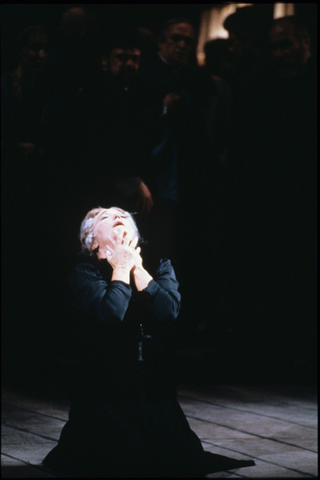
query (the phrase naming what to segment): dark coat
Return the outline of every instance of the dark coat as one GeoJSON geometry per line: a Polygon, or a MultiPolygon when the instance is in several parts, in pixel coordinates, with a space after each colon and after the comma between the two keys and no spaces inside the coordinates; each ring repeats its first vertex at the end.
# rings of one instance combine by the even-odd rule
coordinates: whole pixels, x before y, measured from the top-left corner
{"type": "MultiPolygon", "coordinates": [[[[70,279],[74,307],[85,314],[85,319],[79,321],[84,327],[79,352],[81,358],[78,391],[69,413],[69,420],[63,428],[58,445],[44,458],[44,465],[58,472],[83,478],[106,477],[135,477],[139,478],[166,477],[200,477],[209,472],[230,468],[253,465],[252,461],[241,462],[205,452],[198,437],[191,429],[176,399],[172,386],[169,360],[171,329],[179,311],[180,299],[177,280],[169,260],[163,259],[155,270],[154,278],[142,292],[135,292],[131,286],[119,281],[110,282],[110,270],[106,261],[102,261],[95,265],[91,263],[80,263],[73,269],[70,279]]],[[[152,262],[149,271],[153,273],[152,262]]]]}
{"type": "Polygon", "coordinates": [[[197,194],[201,189],[202,195],[206,189],[204,185],[209,174],[210,181],[214,180],[216,166],[217,152],[212,151],[208,134],[204,112],[207,106],[209,96],[216,92],[215,84],[197,68],[182,68],[179,72],[175,72],[170,65],[166,64],[158,55],[141,65],[139,73],[140,88],[143,92],[144,113],[149,127],[148,134],[152,156],[152,164],[150,185],[154,184],[154,191],[159,194],[161,199],[168,194],[166,185],[173,185],[173,181],[177,182],[178,196],[178,202],[189,208],[200,198],[197,194]],[[182,100],[167,113],[164,113],[164,97],[170,93],[177,93],[182,100]]]}
{"type": "Polygon", "coordinates": [[[178,283],[169,260],[162,260],[154,272],[154,278],[143,292],[137,292],[136,288],[119,281],[110,281],[112,270],[106,259],[95,263],[79,263],[72,271],[70,281],[73,298],[73,305],[80,314],[82,330],[78,332],[79,348],[79,361],[81,372],[81,393],[84,379],[87,383],[87,390],[105,398],[125,402],[134,397],[139,390],[142,379],[147,381],[149,393],[156,397],[161,396],[170,389],[170,370],[168,344],[168,335],[172,334],[172,328],[180,308],[180,295],[178,291],[178,283]],[[139,342],[143,342],[143,361],[139,361],[139,342]],[[141,328],[143,328],[143,334],[152,337],[142,339],[141,328]]]}

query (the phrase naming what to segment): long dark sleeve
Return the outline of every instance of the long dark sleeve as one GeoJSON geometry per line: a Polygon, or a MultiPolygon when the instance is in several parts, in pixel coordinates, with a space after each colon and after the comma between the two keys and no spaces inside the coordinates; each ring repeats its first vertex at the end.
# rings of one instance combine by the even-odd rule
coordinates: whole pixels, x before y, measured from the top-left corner
{"type": "Polygon", "coordinates": [[[132,293],[131,287],[123,282],[119,281],[113,281],[108,284],[103,278],[96,266],[90,264],[84,263],[75,266],[70,275],[70,284],[73,297],[74,305],[88,314],[94,316],[104,323],[110,325],[115,325],[123,321],[125,315],[127,310],[132,293]]]}
{"type": "Polygon", "coordinates": [[[175,276],[174,270],[169,259],[162,259],[156,273],[155,277],[142,292],[146,299],[148,306],[153,312],[157,320],[164,322],[175,320],[177,318],[180,308],[181,295],[178,291],[179,284],[175,276]]]}

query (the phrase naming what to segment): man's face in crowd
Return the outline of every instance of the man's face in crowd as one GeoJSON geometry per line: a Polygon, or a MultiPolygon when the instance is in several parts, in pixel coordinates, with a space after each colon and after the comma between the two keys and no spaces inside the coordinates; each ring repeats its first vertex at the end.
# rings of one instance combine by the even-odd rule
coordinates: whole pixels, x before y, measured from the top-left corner
{"type": "Polygon", "coordinates": [[[36,72],[42,71],[47,61],[48,57],[48,39],[46,36],[38,34],[40,35],[33,35],[28,44],[22,51],[22,62],[25,67],[36,72]]]}
{"type": "Polygon", "coordinates": [[[292,76],[298,74],[307,61],[310,55],[310,40],[309,35],[305,34],[298,37],[295,32],[294,26],[288,21],[276,23],[271,29],[269,33],[269,40],[271,45],[273,57],[278,68],[279,73],[283,76],[292,76]]]}
{"type": "Polygon", "coordinates": [[[184,23],[177,23],[169,26],[165,41],[159,43],[159,54],[170,64],[174,64],[187,65],[189,62],[195,47],[194,31],[191,25],[184,23]]]}
{"type": "Polygon", "coordinates": [[[136,48],[130,49],[126,49],[116,48],[112,50],[109,59],[109,69],[112,74],[121,77],[126,80],[131,80],[137,75],[139,67],[139,63],[141,54],[140,50],[136,48]]]}

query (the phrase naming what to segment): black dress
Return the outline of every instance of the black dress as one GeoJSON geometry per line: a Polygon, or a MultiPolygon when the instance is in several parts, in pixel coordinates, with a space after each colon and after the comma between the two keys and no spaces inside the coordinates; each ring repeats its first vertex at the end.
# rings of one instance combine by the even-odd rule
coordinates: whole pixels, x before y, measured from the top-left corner
{"type": "Polygon", "coordinates": [[[238,461],[204,451],[199,438],[190,428],[186,418],[176,399],[172,371],[172,342],[175,322],[180,306],[180,296],[173,268],[169,260],[163,258],[155,269],[145,260],[146,268],[154,278],[142,292],[121,281],[111,281],[111,268],[106,260],[77,264],[73,270],[70,279],[74,307],[79,311],[78,336],[78,353],[81,360],[77,373],[76,392],[69,414],[69,420],[63,428],[58,445],[47,455],[43,462],[45,466],[66,475],[85,478],[102,477],[200,477],[213,472],[253,465],[254,461],[238,461]]]}

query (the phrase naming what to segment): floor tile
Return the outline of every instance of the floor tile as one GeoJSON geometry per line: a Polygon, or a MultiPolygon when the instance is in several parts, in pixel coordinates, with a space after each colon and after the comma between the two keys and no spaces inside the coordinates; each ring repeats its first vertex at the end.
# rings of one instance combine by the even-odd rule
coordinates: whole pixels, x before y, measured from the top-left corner
{"type": "Polygon", "coordinates": [[[58,440],[62,429],[66,422],[46,415],[31,413],[14,406],[3,405],[2,410],[2,425],[5,426],[20,428],[34,434],[41,435],[53,440],[58,440]]]}
{"type": "Polygon", "coordinates": [[[267,455],[276,455],[299,454],[306,455],[309,459],[309,454],[312,456],[317,454],[310,452],[306,451],[290,445],[284,444],[272,440],[266,439],[254,438],[238,439],[234,438],[230,439],[223,439],[222,440],[216,439],[213,441],[214,445],[222,446],[238,452],[245,452],[256,457],[261,457],[267,455]]]}
{"type": "Polygon", "coordinates": [[[223,426],[219,426],[209,423],[195,419],[187,417],[188,422],[192,430],[194,430],[201,439],[206,440],[224,439],[224,438],[228,439],[233,438],[243,439],[252,437],[252,435],[244,432],[235,431],[230,429],[223,426]]]}
{"type": "Polygon", "coordinates": [[[181,404],[189,404],[193,401],[199,401],[210,402],[213,408],[216,407],[224,407],[231,411],[237,410],[244,413],[251,413],[263,416],[290,422],[303,426],[317,428],[317,413],[316,402],[312,408],[292,405],[275,403],[271,400],[263,402],[251,403],[235,402],[231,399],[222,401],[221,398],[206,394],[200,394],[197,392],[193,392],[184,391],[182,396],[178,398],[181,404]],[[191,394],[193,397],[189,398],[191,394]]]}
{"type": "Polygon", "coordinates": [[[52,474],[41,468],[37,468],[31,465],[26,464],[17,460],[9,458],[2,454],[1,459],[1,478],[58,478],[52,474]]]}
{"type": "Polygon", "coordinates": [[[63,419],[68,420],[68,414],[70,407],[70,403],[64,402],[58,403],[53,401],[45,400],[40,400],[27,395],[18,394],[7,391],[2,393],[2,403],[7,404],[13,405],[24,408],[31,411],[44,414],[49,415],[63,419]]]}
{"type": "Polygon", "coordinates": [[[277,455],[267,455],[256,458],[250,449],[250,455],[244,455],[230,450],[230,445],[224,445],[224,449],[217,446],[209,445],[203,442],[203,448],[207,451],[237,459],[252,459],[255,461],[256,465],[252,467],[248,467],[235,470],[231,470],[237,477],[241,476],[251,478],[308,478],[316,475],[312,466],[314,463],[314,458],[307,460],[306,469],[301,463],[297,464],[291,461],[290,460],[290,456],[284,455],[285,459],[281,458],[277,455]]]}
{"type": "MultiPolygon", "coordinates": [[[[313,391],[283,388],[220,387],[199,389],[181,388],[178,399],[186,415],[190,426],[200,437],[205,450],[237,459],[255,459],[256,466],[208,475],[209,478],[314,478],[318,475],[317,464],[317,401],[313,391]]],[[[51,472],[41,470],[41,462],[48,452],[56,445],[63,426],[67,420],[70,404],[66,401],[21,394],[7,391],[3,392],[2,425],[2,450],[3,456],[2,471],[6,476],[2,478],[55,478],[51,472]]]]}
{"type": "Polygon", "coordinates": [[[318,475],[318,455],[310,452],[288,452],[285,454],[266,455],[261,456],[262,459],[271,461],[285,466],[289,468],[300,470],[308,474],[316,476],[318,475]]]}
{"type": "Polygon", "coordinates": [[[24,443],[20,443],[2,444],[2,453],[23,461],[33,464],[40,464],[44,458],[49,452],[58,442],[45,442],[39,443],[31,434],[27,435],[27,433],[24,438],[30,440],[24,443]]]}

